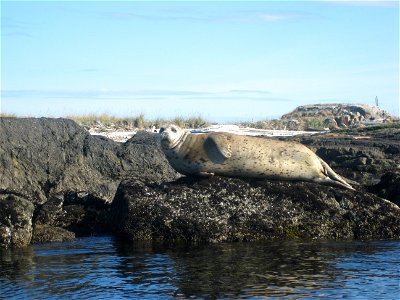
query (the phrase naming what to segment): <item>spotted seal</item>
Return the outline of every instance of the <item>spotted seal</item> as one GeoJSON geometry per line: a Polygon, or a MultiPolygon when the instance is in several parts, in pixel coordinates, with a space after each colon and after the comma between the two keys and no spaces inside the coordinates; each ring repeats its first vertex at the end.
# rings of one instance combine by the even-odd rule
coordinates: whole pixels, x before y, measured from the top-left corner
{"type": "Polygon", "coordinates": [[[334,172],[330,166],[304,145],[291,141],[283,141],[264,138],[240,135],[230,133],[216,132],[197,134],[182,129],[175,125],[169,125],[160,129],[161,147],[172,167],[177,171],[185,175],[201,175],[210,176],[215,174],[219,175],[235,177],[266,178],[272,179],[309,181],[334,186],[338,186],[353,190],[352,186],[343,178],[334,172]]]}

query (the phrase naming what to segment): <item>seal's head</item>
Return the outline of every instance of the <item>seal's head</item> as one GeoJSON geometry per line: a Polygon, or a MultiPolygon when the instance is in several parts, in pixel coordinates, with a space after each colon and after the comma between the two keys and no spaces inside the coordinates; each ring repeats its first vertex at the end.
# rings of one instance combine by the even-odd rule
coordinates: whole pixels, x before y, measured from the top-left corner
{"type": "Polygon", "coordinates": [[[171,149],[177,146],[180,141],[181,141],[185,134],[185,131],[179,127],[175,125],[168,125],[168,126],[160,128],[159,132],[161,136],[161,144],[164,149],[171,149]]]}

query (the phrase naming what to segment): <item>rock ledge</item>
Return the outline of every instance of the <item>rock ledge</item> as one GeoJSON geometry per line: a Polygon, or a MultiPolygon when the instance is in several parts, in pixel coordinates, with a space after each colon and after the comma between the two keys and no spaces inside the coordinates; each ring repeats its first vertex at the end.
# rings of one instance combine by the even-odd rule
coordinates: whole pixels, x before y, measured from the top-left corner
{"type": "Polygon", "coordinates": [[[193,178],[184,178],[172,183],[160,185],[151,185],[138,181],[127,180],[122,182],[118,190],[111,209],[116,231],[120,236],[133,240],[150,240],[206,242],[235,241],[243,241],[284,238],[327,239],[347,239],[400,238],[400,208],[391,202],[365,192],[355,192],[303,182],[261,181],[215,177],[209,179],[193,178]]]}

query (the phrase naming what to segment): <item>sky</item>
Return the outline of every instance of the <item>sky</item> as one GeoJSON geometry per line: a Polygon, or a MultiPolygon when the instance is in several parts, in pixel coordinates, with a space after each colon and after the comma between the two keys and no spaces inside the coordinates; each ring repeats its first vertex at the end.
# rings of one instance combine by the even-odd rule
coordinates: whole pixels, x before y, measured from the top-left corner
{"type": "Polygon", "coordinates": [[[381,108],[399,117],[399,1],[212,1],[159,1],[1,1],[1,93],[0,112],[16,114],[20,116],[51,117],[104,113],[124,117],[142,114],[148,119],[199,116],[215,122],[247,121],[277,118],[301,105],[320,103],[356,103],[374,105],[377,96],[381,108]]]}

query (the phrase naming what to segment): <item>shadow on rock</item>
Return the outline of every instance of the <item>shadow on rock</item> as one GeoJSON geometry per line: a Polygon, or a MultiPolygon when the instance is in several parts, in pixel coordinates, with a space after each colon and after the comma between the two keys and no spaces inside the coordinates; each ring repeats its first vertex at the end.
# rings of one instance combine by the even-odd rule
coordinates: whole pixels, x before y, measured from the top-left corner
{"type": "Polygon", "coordinates": [[[373,193],[379,196],[379,197],[387,199],[396,204],[400,207],[400,172],[390,172],[383,175],[379,183],[373,186],[367,187],[368,190],[373,193]]]}

